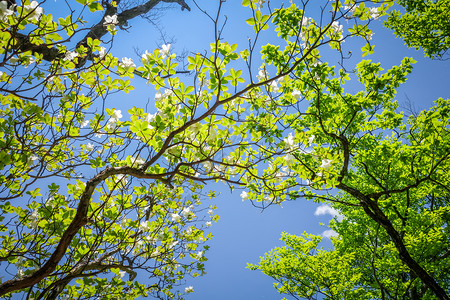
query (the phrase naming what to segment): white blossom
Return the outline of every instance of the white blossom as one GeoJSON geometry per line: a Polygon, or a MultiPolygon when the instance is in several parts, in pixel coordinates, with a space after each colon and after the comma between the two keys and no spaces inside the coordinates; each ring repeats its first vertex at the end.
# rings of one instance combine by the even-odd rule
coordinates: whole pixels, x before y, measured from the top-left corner
{"type": "Polygon", "coordinates": [[[121,279],[122,278],[125,276],[126,272],[127,271],[121,271],[123,270],[119,271],[119,275],[121,279]]]}
{"type": "Polygon", "coordinates": [[[268,74],[265,69],[260,69],[257,76],[256,76],[260,82],[261,81],[266,80],[268,78],[268,74]]]}
{"type": "Polygon", "coordinates": [[[117,25],[119,23],[117,15],[111,15],[113,16],[106,15],[108,16],[105,16],[103,25],[108,26],[113,26],[110,28],[115,29],[115,25],[117,25]]]}
{"type": "Polygon", "coordinates": [[[171,49],[171,44],[165,44],[163,45],[162,46],[160,52],[162,56],[163,59],[167,57],[168,55],[169,57],[170,47],[171,49]]]}
{"type": "Polygon", "coordinates": [[[210,221],[206,222],[206,226],[209,227],[213,226],[212,225],[212,223],[213,222],[210,221]]]}
{"type": "Polygon", "coordinates": [[[308,145],[310,145],[314,142],[315,136],[316,135],[311,135],[308,139],[308,145]]]}
{"type": "Polygon", "coordinates": [[[201,259],[203,256],[204,252],[203,251],[199,251],[196,255],[197,259],[201,259]]]}
{"type": "Polygon", "coordinates": [[[155,249],[151,254],[150,256],[153,258],[154,258],[160,255],[160,251],[157,249],[155,249]]]}
{"type": "Polygon", "coordinates": [[[111,115],[111,119],[118,120],[116,121],[120,120],[121,117],[122,119],[122,115],[121,110],[114,110],[111,115]]]}
{"type": "Polygon", "coordinates": [[[147,49],[143,55],[142,53],[142,60],[145,61],[149,60],[151,53],[147,52],[149,51],[147,49]]]}
{"type": "Polygon", "coordinates": [[[30,15],[28,15],[28,21],[30,21],[34,20],[38,21],[40,17],[43,13],[43,8],[39,7],[39,3],[36,1],[32,1],[29,5],[25,5],[24,8],[25,12],[30,15]]]}
{"type": "Polygon", "coordinates": [[[269,84],[271,90],[275,93],[277,93],[279,91],[278,82],[275,80],[273,80],[270,84],[270,86],[269,84]]]}
{"type": "Polygon", "coordinates": [[[139,229],[142,231],[148,231],[149,227],[148,225],[148,221],[146,221],[142,222],[139,226],[139,229]]]}
{"type": "Polygon", "coordinates": [[[246,191],[242,191],[240,195],[240,196],[243,202],[244,201],[249,199],[249,196],[247,192],[246,191]]]}
{"type": "Polygon", "coordinates": [[[175,247],[179,242],[180,241],[175,241],[171,243],[168,245],[168,248],[171,249],[175,247]]]}
{"type": "Polygon", "coordinates": [[[286,138],[284,138],[285,148],[292,150],[295,148],[294,139],[294,135],[293,137],[292,133],[289,133],[288,137],[286,138]]]}
{"type": "Polygon", "coordinates": [[[122,67],[126,70],[135,68],[136,66],[131,58],[123,57],[121,62],[120,65],[122,67]]]}
{"type": "Polygon", "coordinates": [[[371,7],[370,9],[369,7],[370,18],[375,19],[375,20],[379,18],[380,16],[380,12],[379,12],[377,7],[371,7]]]}
{"type": "Polygon", "coordinates": [[[126,174],[119,174],[121,175],[117,175],[118,182],[120,182],[124,185],[126,185],[128,183],[128,179],[126,178],[126,174]]]}
{"type": "Polygon", "coordinates": [[[78,57],[78,53],[74,51],[67,51],[65,54],[65,56],[63,60],[66,61],[71,61],[76,57],[78,57]]]}
{"type": "Polygon", "coordinates": [[[181,213],[182,216],[186,218],[191,214],[190,208],[184,208],[181,213]]]}
{"type": "Polygon", "coordinates": [[[23,278],[24,274],[24,272],[22,268],[17,268],[17,277],[20,278],[18,279],[23,278]]]}
{"type": "Polygon", "coordinates": [[[90,151],[89,152],[93,150],[94,149],[94,145],[90,143],[86,144],[85,147],[86,151],[90,151]]]}
{"type": "Polygon", "coordinates": [[[331,29],[333,30],[333,33],[335,33],[339,35],[339,36],[342,35],[343,31],[343,25],[340,25],[338,21],[334,21],[331,25],[331,29]]]}
{"type": "Polygon", "coordinates": [[[5,22],[7,21],[7,18],[8,16],[13,14],[15,12],[11,9],[8,9],[8,3],[5,1],[1,1],[0,4],[0,21],[5,22]]]}
{"type": "Polygon", "coordinates": [[[29,218],[31,227],[34,229],[36,229],[38,225],[39,216],[39,212],[35,209],[30,215],[29,218]]]}
{"type": "Polygon", "coordinates": [[[105,57],[107,53],[106,48],[104,47],[100,47],[99,54],[99,58],[101,59],[105,57]]]}
{"type": "Polygon", "coordinates": [[[145,162],[145,160],[141,157],[138,155],[134,158],[134,164],[138,165],[139,166],[143,165],[145,162]]]}
{"type": "Polygon", "coordinates": [[[88,126],[90,121],[89,120],[86,120],[82,121],[80,125],[82,129],[83,128],[85,127],[88,126]]]}
{"type": "Polygon", "coordinates": [[[172,221],[177,222],[181,219],[181,216],[179,214],[175,213],[171,213],[169,214],[172,220],[172,221]]]}
{"type": "Polygon", "coordinates": [[[328,159],[323,159],[321,163],[321,166],[319,166],[325,170],[329,170],[331,168],[332,164],[332,160],[328,159]]]}
{"type": "Polygon", "coordinates": [[[194,292],[194,288],[191,286],[189,286],[185,288],[185,293],[193,293],[194,292]]]}
{"type": "Polygon", "coordinates": [[[295,90],[292,92],[292,96],[296,99],[299,100],[301,96],[301,92],[297,90],[295,90]]]}
{"type": "Polygon", "coordinates": [[[153,114],[147,113],[145,120],[149,123],[153,122],[155,119],[157,115],[157,113],[153,114]]]}

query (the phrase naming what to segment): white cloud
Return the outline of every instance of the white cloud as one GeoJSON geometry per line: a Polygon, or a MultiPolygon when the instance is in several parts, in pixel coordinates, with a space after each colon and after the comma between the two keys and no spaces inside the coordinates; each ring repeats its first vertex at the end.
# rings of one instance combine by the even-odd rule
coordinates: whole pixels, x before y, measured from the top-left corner
{"type": "Polygon", "coordinates": [[[339,211],[333,208],[326,204],[322,204],[321,206],[317,207],[314,213],[315,216],[326,215],[328,214],[334,217],[337,217],[337,220],[340,221],[344,218],[343,217],[339,212],[339,211]]]}
{"type": "Polygon", "coordinates": [[[338,235],[339,234],[335,231],[330,229],[329,230],[325,230],[322,234],[323,237],[328,238],[333,237],[337,237],[338,235]]]}

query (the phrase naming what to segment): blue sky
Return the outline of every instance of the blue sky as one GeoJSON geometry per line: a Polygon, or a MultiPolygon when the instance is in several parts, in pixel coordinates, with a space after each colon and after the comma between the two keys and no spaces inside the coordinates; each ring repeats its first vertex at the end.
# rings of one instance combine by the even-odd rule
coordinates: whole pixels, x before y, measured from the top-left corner
{"type": "MultiPolygon", "coordinates": [[[[186,286],[193,285],[195,292],[185,298],[190,299],[283,299],[272,286],[273,281],[268,277],[256,271],[250,271],[245,268],[247,262],[256,263],[263,254],[276,246],[282,246],[279,240],[282,231],[300,235],[303,231],[319,235],[328,228],[318,223],[327,223],[331,216],[327,214],[317,216],[313,214],[320,204],[304,200],[284,203],[283,207],[275,206],[263,211],[254,207],[248,202],[241,202],[239,189],[230,194],[225,185],[215,184],[207,187],[218,192],[219,196],[210,203],[218,206],[216,213],[221,216],[221,220],[210,228],[215,237],[210,243],[211,249],[207,252],[206,275],[200,278],[188,279],[186,286]]],[[[406,83],[399,88],[397,98],[401,105],[405,104],[408,97],[417,109],[424,109],[430,107],[435,99],[442,97],[450,98],[450,61],[434,61],[424,58],[422,52],[405,48],[401,40],[395,38],[392,32],[383,28],[381,19],[372,24],[375,32],[373,39],[375,46],[375,54],[364,58],[379,62],[386,69],[399,64],[403,57],[411,55],[417,62],[406,83]]],[[[201,52],[209,48],[209,44],[213,41],[214,35],[212,24],[191,2],[187,1],[192,8],[191,12],[181,12],[178,7],[165,13],[159,24],[169,38],[173,36],[176,42],[172,47],[173,51],[180,53],[184,50],[191,52],[201,52]]],[[[113,54],[119,57],[124,56],[138,59],[133,53],[134,48],[139,48],[142,52],[146,49],[154,49],[162,44],[159,33],[143,20],[133,20],[129,33],[120,33],[114,43],[113,54]]],[[[244,22],[249,16],[250,11],[240,6],[241,0],[229,0],[224,5],[223,14],[227,16],[227,24],[224,30],[224,40],[246,46],[253,30],[244,22]]],[[[154,89],[137,80],[136,91],[130,95],[128,105],[144,106],[150,98],[151,104],[154,89]]],[[[352,58],[346,63],[352,67],[362,59],[359,49],[349,43],[344,46],[353,52],[352,58]]],[[[214,15],[216,1],[205,0],[197,2],[214,15]]],[[[268,36],[263,39],[262,44],[269,42],[276,42],[274,32],[268,32],[268,36]]],[[[123,102],[123,96],[119,99],[110,99],[111,107],[123,102]]],[[[280,5],[283,1],[272,1],[272,7],[280,5]]],[[[338,62],[332,58],[328,62],[333,65],[338,62]]],[[[357,85],[350,85],[350,89],[358,89],[357,85]]],[[[324,246],[329,247],[331,242],[325,241],[324,246]]]]}
{"type": "MultiPolygon", "coordinates": [[[[209,244],[212,248],[207,252],[206,275],[198,278],[188,278],[185,285],[194,287],[194,293],[185,297],[189,299],[283,299],[272,286],[272,279],[258,272],[246,270],[246,263],[256,263],[264,253],[281,244],[279,240],[282,232],[294,234],[308,233],[320,234],[328,229],[321,222],[326,224],[330,218],[330,214],[314,215],[320,205],[311,201],[301,200],[284,203],[282,207],[274,205],[263,211],[252,206],[250,202],[242,202],[239,195],[242,190],[235,190],[232,194],[224,184],[216,183],[206,187],[217,192],[218,197],[205,203],[219,206],[216,212],[222,218],[210,228],[215,237],[209,244]]],[[[403,57],[410,56],[418,61],[409,77],[408,81],[398,89],[398,99],[401,105],[409,98],[418,110],[430,107],[435,99],[441,97],[450,98],[450,61],[434,61],[424,58],[422,52],[407,49],[399,39],[395,39],[392,33],[382,27],[382,19],[374,23],[374,34],[375,54],[365,58],[380,61],[385,69],[400,63],[403,57]]],[[[171,50],[180,54],[184,49],[190,52],[203,52],[214,39],[214,32],[211,21],[194,6],[191,0],[185,0],[192,8],[192,12],[182,11],[177,6],[165,12],[161,18],[159,24],[169,38],[173,37],[176,41],[171,50]]],[[[157,29],[141,18],[130,21],[128,32],[120,32],[114,41],[112,52],[116,57],[130,57],[138,61],[135,51],[137,47],[141,52],[159,47],[163,42],[157,29]]],[[[248,38],[253,35],[253,31],[244,21],[251,16],[249,10],[241,7],[241,0],[228,0],[224,5],[223,15],[227,15],[227,23],[224,29],[224,39],[230,43],[237,43],[242,50],[248,43],[248,38]]],[[[137,77],[133,83],[136,90],[128,95],[116,94],[108,99],[107,106],[117,108],[125,112],[133,106],[144,107],[149,102],[149,110],[152,109],[155,90],[137,77]]],[[[352,67],[361,60],[360,50],[349,43],[344,46],[354,53],[348,63],[352,67]]],[[[199,5],[215,15],[216,0],[198,0],[199,5]]],[[[274,33],[270,30],[260,43],[276,42],[274,33]]],[[[284,1],[272,1],[273,8],[279,6],[284,1]]],[[[334,64],[338,61],[330,55],[329,64],[334,64]]],[[[55,4],[65,6],[64,1],[57,0],[55,4]]],[[[324,246],[329,248],[330,242],[325,239],[324,246]]],[[[350,85],[349,89],[357,89],[357,85],[350,85]]],[[[53,1],[47,1],[45,5],[52,5],[53,1]]]]}

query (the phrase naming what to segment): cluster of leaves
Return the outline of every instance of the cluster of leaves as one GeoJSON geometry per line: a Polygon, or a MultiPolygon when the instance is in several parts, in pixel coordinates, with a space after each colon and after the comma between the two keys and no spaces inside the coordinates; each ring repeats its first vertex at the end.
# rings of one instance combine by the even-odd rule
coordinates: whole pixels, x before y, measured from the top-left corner
{"type": "Polygon", "coordinates": [[[448,21],[450,17],[450,1],[446,0],[433,1],[431,0],[399,0],[398,3],[403,6],[405,12],[397,10],[391,12],[385,24],[388,28],[392,29],[397,36],[402,38],[407,46],[417,49],[422,48],[426,56],[433,58],[445,58],[445,55],[450,47],[450,26],[448,21]]]}

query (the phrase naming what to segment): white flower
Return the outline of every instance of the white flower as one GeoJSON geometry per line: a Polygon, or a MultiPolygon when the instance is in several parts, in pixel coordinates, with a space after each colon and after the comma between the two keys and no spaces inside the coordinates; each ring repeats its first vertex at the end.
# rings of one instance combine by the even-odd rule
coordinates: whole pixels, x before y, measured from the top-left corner
{"type": "Polygon", "coordinates": [[[266,70],[262,69],[260,69],[257,76],[256,76],[260,82],[261,81],[266,80],[268,77],[268,72],[267,74],[266,70]]]}
{"type": "Polygon", "coordinates": [[[162,47],[160,51],[161,54],[163,59],[167,57],[168,55],[169,57],[170,47],[171,49],[171,44],[166,44],[162,45],[162,47]]]}
{"type": "Polygon", "coordinates": [[[181,213],[182,216],[186,218],[191,214],[191,212],[189,208],[184,208],[181,213]]]}
{"type": "Polygon", "coordinates": [[[212,171],[213,167],[212,163],[208,161],[207,161],[203,163],[203,166],[206,172],[208,173],[212,171]]]}
{"type": "Polygon", "coordinates": [[[113,25],[113,26],[118,24],[119,23],[118,18],[118,17],[119,16],[115,15],[110,16],[109,15],[105,16],[105,17],[103,25],[113,25]]]}
{"type": "Polygon", "coordinates": [[[158,249],[155,249],[151,254],[150,256],[153,258],[159,256],[160,253],[158,249]]]}
{"type": "Polygon", "coordinates": [[[125,276],[126,272],[127,271],[119,271],[119,275],[121,279],[122,278],[125,276]]]}
{"type": "Polygon", "coordinates": [[[215,212],[211,209],[209,209],[208,212],[208,214],[212,216],[214,213],[215,212]]]}
{"type": "Polygon", "coordinates": [[[32,1],[29,5],[25,5],[24,8],[25,12],[30,15],[28,15],[28,21],[30,21],[34,20],[38,21],[40,17],[43,13],[43,8],[39,7],[39,3],[36,1],[32,1]]]}
{"type": "Polygon", "coordinates": [[[278,82],[275,80],[273,80],[270,84],[270,86],[269,84],[271,90],[275,93],[277,93],[279,91],[278,82]]]}
{"type": "Polygon", "coordinates": [[[147,49],[143,55],[142,53],[142,59],[143,61],[147,61],[150,57],[151,53],[147,52],[149,51],[147,49]]]}
{"type": "Polygon", "coordinates": [[[315,138],[315,135],[311,135],[308,139],[308,145],[311,145],[313,142],[315,138]]]}
{"type": "Polygon", "coordinates": [[[185,288],[185,293],[193,293],[194,292],[194,288],[191,286],[189,286],[185,288]]]}
{"type": "Polygon", "coordinates": [[[243,202],[244,201],[249,199],[249,196],[247,192],[246,191],[242,191],[240,195],[240,196],[243,202]]]}
{"type": "Polygon", "coordinates": [[[23,269],[21,268],[17,268],[17,277],[20,278],[18,279],[23,278],[24,274],[23,269]]]}
{"type": "Polygon", "coordinates": [[[147,231],[149,229],[148,222],[149,221],[145,221],[143,222],[139,225],[139,229],[142,231],[147,231]]]}
{"type": "Polygon", "coordinates": [[[128,183],[128,179],[126,178],[126,174],[119,174],[121,175],[117,175],[118,182],[120,182],[124,185],[126,185],[128,183]]]}
{"type": "Polygon", "coordinates": [[[107,53],[106,50],[106,48],[104,47],[100,47],[99,54],[99,58],[101,59],[105,57],[107,53]]]}
{"type": "Polygon", "coordinates": [[[204,252],[203,251],[199,251],[196,255],[197,259],[201,259],[203,256],[204,252]]]}
{"type": "Polygon", "coordinates": [[[82,129],[83,128],[86,127],[89,123],[91,121],[87,120],[84,120],[86,121],[82,121],[80,125],[82,129]]]}
{"type": "Polygon", "coordinates": [[[169,214],[172,220],[172,221],[177,222],[181,219],[181,216],[179,214],[175,213],[171,213],[169,214]]]}
{"type": "Polygon", "coordinates": [[[295,90],[292,92],[292,96],[298,100],[299,100],[301,96],[301,92],[297,90],[295,90]]]}
{"type": "Polygon", "coordinates": [[[34,210],[33,211],[29,217],[31,227],[35,229],[37,228],[38,224],[39,214],[37,210],[36,209],[34,210]]]}
{"type": "Polygon", "coordinates": [[[345,5],[343,8],[346,10],[348,10],[350,12],[354,13],[356,10],[356,5],[353,5],[349,6],[345,5]]]}
{"type": "Polygon", "coordinates": [[[74,51],[67,51],[65,54],[65,56],[63,60],[66,61],[71,61],[76,57],[78,57],[78,53],[74,51]]]}
{"type": "Polygon", "coordinates": [[[90,143],[86,144],[85,147],[86,151],[90,151],[89,152],[93,150],[94,149],[94,145],[90,143]]]}
{"type": "Polygon", "coordinates": [[[207,223],[206,221],[206,226],[209,227],[213,226],[212,225],[212,222],[208,221],[207,223]]]}
{"type": "Polygon", "coordinates": [[[122,119],[122,115],[121,110],[114,110],[111,115],[111,119],[117,120],[118,121],[121,117],[122,119]]]}
{"type": "Polygon", "coordinates": [[[180,241],[175,241],[171,243],[168,245],[168,248],[171,249],[175,247],[179,242],[180,241]]]}
{"type": "Polygon", "coordinates": [[[286,138],[284,138],[285,148],[289,149],[291,150],[295,148],[294,139],[294,135],[293,137],[292,133],[289,133],[288,137],[286,138]]]}
{"type": "Polygon", "coordinates": [[[153,114],[148,113],[146,116],[145,120],[150,123],[154,121],[157,115],[157,113],[153,114]]]}
{"type": "Polygon", "coordinates": [[[343,29],[343,25],[340,25],[338,21],[334,21],[331,25],[331,29],[333,30],[333,33],[335,33],[339,35],[339,36],[342,35],[343,29]]]}
{"type": "Polygon", "coordinates": [[[301,21],[300,24],[302,26],[307,26],[311,21],[311,19],[307,17],[303,16],[301,21]]]}
{"type": "Polygon", "coordinates": [[[130,69],[132,69],[136,67],[136,66],[132,60],[133,59],[125,57],[123,58],[122,59],[122,63],[121,61],[120,66],[127,70],[130,69]]]}
{"type": "Polygon", "coordinates": [[[371,7],[370,9],[369,7],[370,17],[370,18],[375,19],[375,20],[379,18],[380,17],[380,13],[378,12],[378,8],[376,7],[371,7]]]}
{"type": "Polygon", "coordinates": [[[332,164],[332,160],[328,159],[323,159],[320,167],[327,171],[328,170],[331,168],[332,164]]]}
{"type": "Polygon", "coordinates": [[[138,165],[139,166],[143,165],[145,162],[145,160],[143,158],[138,155],[134,160],[134,164],[138,165]]]}
{"type": "Polygon", "coordinates": [[[1,1],[0,4],[0,21],[5,22],[7,21],[7,16],[11,15],[15,12],[12,11],[14,10],[8,9],[8,3],[5,1],[1,1]]]}

